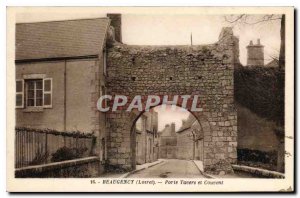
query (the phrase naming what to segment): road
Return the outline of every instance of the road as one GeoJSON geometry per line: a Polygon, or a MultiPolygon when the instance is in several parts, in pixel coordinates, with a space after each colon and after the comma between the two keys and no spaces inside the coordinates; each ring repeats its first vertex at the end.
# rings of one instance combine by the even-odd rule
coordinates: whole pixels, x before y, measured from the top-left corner
{"type": "Polygon", "coordinates": [[[133,174],[128,176],[128,178],[204,178],[204,176],[203,176],[195,165],[193,161],[184,160],[172,159],[167,160],[167,161],[149,168],[137,172],[133,174]]]}

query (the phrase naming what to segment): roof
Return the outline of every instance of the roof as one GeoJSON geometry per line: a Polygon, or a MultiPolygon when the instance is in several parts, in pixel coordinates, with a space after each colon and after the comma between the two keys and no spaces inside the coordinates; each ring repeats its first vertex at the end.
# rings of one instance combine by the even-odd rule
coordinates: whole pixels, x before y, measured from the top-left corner
{"type": "Polygon", "coordinates": [[[195,115],[194,117],[191,113],[186,120],[185,120],[180,128],[177,132],[178,133],[182,132],[190,128],[191,128],[191,127],[196,120],[195,115]]]}
{"type": "Polygon", "coordinates": [[[265,67],[278,67],[279,65],[279,60],[273,59],[273,60],[266,64],[265,67]]]}
{"type": "Polygon", "coordinates": [[[99,55],[103,48],[106,37],[106,33],[109,25],[109,18],[96,18],[94,19],[66,20],[64,21],[40,22],[36,23],[24,23],[16,24],[16,60],[41,59],[72,57],[95,55],[99,55]]]}

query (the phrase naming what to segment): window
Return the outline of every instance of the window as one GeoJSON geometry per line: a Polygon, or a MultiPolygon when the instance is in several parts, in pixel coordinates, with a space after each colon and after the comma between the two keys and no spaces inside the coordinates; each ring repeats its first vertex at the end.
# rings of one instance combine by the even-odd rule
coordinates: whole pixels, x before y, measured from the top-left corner
{"type": "Polygon", "coordinates": [[[16,80],[16,108],[24,108],[24,80],[16,80]]]}
{"type": "Polygon", "coordinates": [[[24,108],[24,102],[26,105],[26,107],[42,107],[47,108],[52,107],[52,79],[50,78],[46,78],[42,79],[32,79],[20,80],[16,80],[16,108],[24,108]]]}
{"type": "Polygon", "coordinates": [[[43,80],[39,79],[41,80],[30,80],[26,81],[26,89],[27,91],[26,103],[28,107],[36,107],[43,106],[43,80]]]}

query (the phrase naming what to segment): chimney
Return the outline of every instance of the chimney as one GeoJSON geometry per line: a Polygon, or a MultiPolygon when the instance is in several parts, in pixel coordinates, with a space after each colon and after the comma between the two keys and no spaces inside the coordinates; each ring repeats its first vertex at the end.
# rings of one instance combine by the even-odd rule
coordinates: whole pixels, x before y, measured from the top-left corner
{"type": "Polygon", "coordinates": [[[110,13],[112,14],[107,14],[107,16],[111,21],[110,25],[114,28],[115,36],[115,40],[118,42],[122,43],[122,28],[121,24],[122,26],[121,14],[110,13]]]}
{"type": "Polygon", "coordinates": [[[264,66],[264,46],[260,44],[260,39],[257,39],[257,44],[255,45],[254,46],[252,40],[247,47],[247,66],[264,66]]]}

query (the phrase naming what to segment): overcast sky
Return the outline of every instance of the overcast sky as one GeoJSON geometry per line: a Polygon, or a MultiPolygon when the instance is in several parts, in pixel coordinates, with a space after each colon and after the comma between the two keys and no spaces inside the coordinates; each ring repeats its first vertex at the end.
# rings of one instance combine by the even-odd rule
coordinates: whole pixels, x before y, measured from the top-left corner
{"type": "MultiPolygon", "coordinates": [[[[204,44],[208,44],[217,42],[219,34],[223,26],[233,26],[226,22],[223,15],[193,15],[151,14],[146,15],[138,14],[122,14],[122,31],[123,43],[138,45],[190,45],[190,35],[193,35],[193,45],[204,44]]],[[[258,38],[260,38],[261,42],[265,47],[265,63],[270,62],[270,56],[278,56],[280,44],[280,19],[268,22],[262,23],[255,25],[238,25],[234,26],[234,32],[237,37],[239,37],[240,45],[240,62],[245,65],[247,54],[246,47],[251,39],[255,44],[258,38]]],[[[82,9],[78,10],[73,9],[69,12],[59,12],[59,9],[53,12],[53,9],[49,9],[49,12],[33,13],[29,13],[26,9],[24,13],[18,14],[16,18],[17,22],[31,22],[56,20],[75,19],[88,18],[105,17],[107,13],[99,12],[95,7],[88,12],[83,12],[82,9]]]]}
{"type": "MultiPolygon", "coordinates": [[[[217,42],[220,31],[225,26],[231,26],[224,19],[223,15],[185,15],[164,14],[160,13],[155,15],[151,14],[146,15],[138,14],[122,14],[122,31],[123,43],[138,45],[190,45],[190,35],[193,35],[193,45],[204,44],[209,44],[217,42]]],[[[280,20],[254,25],[242,25],[234,27],[234,32],[237,37],[239,37],[240,45],[240,61],[245,66],[247,54],[246,47],[249,43],[250,40],[254,40],[254,44],[259,37],[261,41],[261,44],[265,46],[265,63],[270,62],[270,56],[278,56],[280,44],[280,20]]],[[[59,9],[49,9],[48,13],[47,11],[33,13],[26,10],[22,13],[16,15],[16,22],[31,22],[44,21],[88,18],[105,17],[107,13],[98,11],[96,8],[91,9],[87,12],[79,8],[75,9],[71,8],[68,12],[60,12],[59,9]]],[[[164,125],[172,122],[176,122],[176,130],[181,126],[181,120],[188,117],[189,112],[176,111],[172,112],[168,111],[163,112],[159,108],[155,110],[159,112],[159,130],[163,129],[164,125]]]]}
{"type": "Polygon", "coordinates": [[[175,110],[172,110],[171,106],[167,104],[166,109],[165,109],[160,108],[163,106],[158,106],[153,109],[157,112],[158,112],[158,130],[160,131],[164,128],[166,124],[169,124],[173,122],[175,123],[175,127],[176,131],[181,127],[182,121],[183,119],[187,119],[190,113],[190,112],[182,108],[175,106],[175,110]]]}

